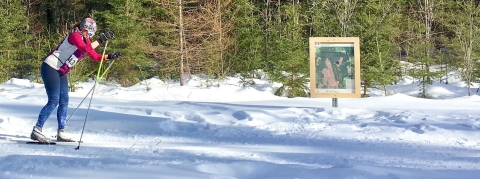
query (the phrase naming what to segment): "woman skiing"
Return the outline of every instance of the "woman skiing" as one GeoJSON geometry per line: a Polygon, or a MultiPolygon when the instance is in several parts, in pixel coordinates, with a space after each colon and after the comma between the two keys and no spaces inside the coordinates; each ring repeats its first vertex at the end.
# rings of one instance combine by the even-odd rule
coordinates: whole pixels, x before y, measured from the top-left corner
{"type": "Polygon", "coordinates": [[[67,111],[69,98],[68,94],[69,90],[68,80],[66,75],[74,65],[80,61],[86,53],[93,61],[99,62],[103,59],[116,59],[121,57],[121,53],[115,52],[109,54],[102,58],[102,54],[98,54],[94,49],[100,44],[104,44],[108,40],[113,39],[114,35],[111,30],[101,34],[98,40],[92,43],[90,39],[94,36],[97,29],[95,21],[90,18],[85,18],[79,23],[75,25],[60,44],[45,57],[40,69],[45,88],[48,98],[48,102],[42,109],[39,114],[37,123],[33,128],[31,135],[31,139],[41,142],[48,142],[51,140],[42,133],[42,127],[54,109],[58,106],[57,113],[58,128],[57,135],[57,141],[75,142],[72,137],[68,136],[65,128],[67,111]]]}

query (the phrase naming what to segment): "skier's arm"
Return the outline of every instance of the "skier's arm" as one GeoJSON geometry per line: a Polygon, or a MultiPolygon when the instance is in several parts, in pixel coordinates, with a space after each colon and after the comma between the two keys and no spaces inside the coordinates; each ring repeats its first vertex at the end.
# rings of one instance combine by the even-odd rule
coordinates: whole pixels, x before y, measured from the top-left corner
{"type": "MultiPolygon", "coordinates": [[[[69,37],[68,38],[68,42],[73,45],[77,47],[82,53],[85,53],[94,61],[100,62],[102,58],[102,55],[97,53],[94,49],[92,44],[88,39],[85,43],[81,34],[77,33],[71,33],[69,37]]],[[[107,57],[106,55],[104,59],[108,58],[107,57]]]]}

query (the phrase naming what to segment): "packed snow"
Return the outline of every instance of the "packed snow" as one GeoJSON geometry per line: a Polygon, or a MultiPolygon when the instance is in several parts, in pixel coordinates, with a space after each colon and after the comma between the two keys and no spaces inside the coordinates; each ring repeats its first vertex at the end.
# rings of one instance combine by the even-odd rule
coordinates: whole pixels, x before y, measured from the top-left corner
{"type": "MultiPolygon", "coordinates": [[[[56,145],[26,144],[39,113],[47,99],[43,85],[26,79],[12,79],[0,85],[0,179],[44,178],[58,179],[73,178],[103,178],[128,179],[135,178],[188,179],[416,179],[472,179],[480,177],[480,99],[474,87],[471,97],[460,79],[452,77],[449,84],[434,83],[430,88],[431,99],[418,99],[418,82],[407,78],[403,82],[388,87],[387,97],[382,90],[369,89],[371,97],[354,99],[339,99],[338,107],[334,108],[330,98],[286,98],[273,95],[274,90],[280,86],[263,79],[254,79],[255,85],[247,86],[239,85],[239,78],[233,77],[208,83],[205,79],[193,76],[182,87],[177,83],[151,78],[130,87],[123,87],[102,81],[95,89],[87,116],[90,98],[87,94],[94,85],[93,81],[76,84],[82,88],[70,93],[68,132],[79,140],[85,119],[86,123],[81,143],[60,143],[56,145]]],[[[42,129],[48,135],[54,137],[57,129],[56,110],[42,129]]]]}

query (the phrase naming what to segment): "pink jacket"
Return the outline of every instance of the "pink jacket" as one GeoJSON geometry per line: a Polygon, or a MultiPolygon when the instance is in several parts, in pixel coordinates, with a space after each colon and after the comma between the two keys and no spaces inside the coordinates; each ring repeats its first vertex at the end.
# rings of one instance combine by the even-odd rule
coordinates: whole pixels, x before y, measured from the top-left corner
{"type": "Polygon", "coordinates": [[[44,62],[56,70],[62,75],[68,73],[73,66],[83,58],[84,54],[87,54],[93,61],[100,62],[102,58],[102,55],[96,52],[91,45],[91,42],[89,38],[85,38],[78,32],[70,32],[60,44],[45,57],[44,62]]]}

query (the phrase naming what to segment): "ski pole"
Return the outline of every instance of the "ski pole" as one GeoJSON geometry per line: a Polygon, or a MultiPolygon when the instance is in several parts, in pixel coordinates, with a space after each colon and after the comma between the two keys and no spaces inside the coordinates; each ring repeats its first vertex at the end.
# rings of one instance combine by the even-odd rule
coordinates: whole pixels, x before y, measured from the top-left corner
{"type": "MultiPolygon", "coordinates": [[[[79,108],[80,106],[88,96],[93,90],[95,88],[96,84],[96,82],[94,85],[82,100],[73,112],[66,121],[66,125],[71,118],[76,112],[79,108]]],[[[103,77],[106,73],[108,70],[112,65],[115,61],[114,59],[109,65],[105,71],[100,78],[104,78],[103,77]]]]}
{"type": "Polygon", "coordinates": [[[93,100],[93,96],[95,89],[95,87],[98,83],[101,78],[100,73],[104,58],[105,58],[105,54],[108,43],[108,39],[105,43],[105,45],[104,49],[100,63],[97,74],[97,78],[95,82],[94,87],[93,86],[91,96],[87,110],[87,113],[85,117],[84,124],[82,128],[82,130],[80,138],[78,142],[78,146],[74,149],[76,150],[79,150],[83,135],[86,123],[88,117],[89,111],[91,104],[92,98],[93,100]]]}

